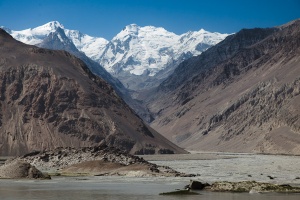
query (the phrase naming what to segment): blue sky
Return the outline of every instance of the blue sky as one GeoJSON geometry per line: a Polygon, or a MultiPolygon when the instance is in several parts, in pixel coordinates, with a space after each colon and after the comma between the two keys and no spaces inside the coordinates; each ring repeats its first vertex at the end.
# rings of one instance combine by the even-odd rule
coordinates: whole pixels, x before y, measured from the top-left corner
{"type": "Polygon", "coordinates": [[[239,0],[208,0],[204,1],[200,0],[0,0],[0,26],[4,26],[16,30],[21,30],[27,28],[33,28],[51,21],[56,20],[62,23],[66,28],[78,30],[89,35],[103,37],[107,39],[112,39],[112,37],[122,30],[122,28],[129,24],[135,23],[141,26],[151,25],[164,28],[177,34],[181,34],[190,30],[195,31],[203,28],[208,31],[226,33],[231,33],[236,32],[243,28],[264,27],[270,27],[280,25],[295,19],[300,18],[300,0],[253,0],[249,1],[239,0]]]}

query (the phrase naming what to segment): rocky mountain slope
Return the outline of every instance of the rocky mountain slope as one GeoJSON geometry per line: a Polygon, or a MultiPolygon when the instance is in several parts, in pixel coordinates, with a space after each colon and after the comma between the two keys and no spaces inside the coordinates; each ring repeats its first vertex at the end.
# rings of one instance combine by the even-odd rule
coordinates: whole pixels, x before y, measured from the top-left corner
{"type": "MultiPolygon", "coordinates": [[[[193,56],[200,54],[208,48],[223,40],[229,34],[211,33],[202,29],[198,31],[185,33],[181,35],[177,35],[164,29],[151,26],[140,27],[135,24],[128,25],[110,41],[103,38],[89,36],[76,30],[65,29],[63,25],[56,21],[31,29],[16,31],[6,29],[14,38],[24,43],[36,45],[42,43],[45,38],[51,33],[55,32],[59,28],[63,29],[65,34],[78,50],[83,52],[91,59],[99,63],[110,73],[117,78],[128,88],[134,90],[148,89],[156,86],[169,75],[171,74],[177,65],[184,60],[193,56]]],[[[63,38],[58,39],[63,40],[63,38]]]]}
{"type": "Polygon", "coordinates": [[[155,117],[155,121],[151,125],[173,142],[191,150],[218,151],[300,154],[300,74],[300,20],[296,20],[283,26],[265,29],[244,29],[237,33],[226,38],[226,39],[197,57],[192,58],[181,63],[174,73],[160,85],[157,89],[145,95],[153,97],[149,100],[140,95],[141,99],[145,101],[148,107],[155,117]]]}
{"type": "Polygon", "coordinates": [[[8,34],[0,28],[0,137],[0,155],[18,155],[37,150],[52,149],[56,147],[69,147],[92,146],[105,141],[108,145],[117,147],[131,153],[141,154],[146,153],[180,153],[185,152],[171,143],[152,129],[148,127],[142,121],[124,102],[107,82],[93,74],[88,68],[86,64],[66,51],[54,51],[23,44],[15,40],[8,34]]]}

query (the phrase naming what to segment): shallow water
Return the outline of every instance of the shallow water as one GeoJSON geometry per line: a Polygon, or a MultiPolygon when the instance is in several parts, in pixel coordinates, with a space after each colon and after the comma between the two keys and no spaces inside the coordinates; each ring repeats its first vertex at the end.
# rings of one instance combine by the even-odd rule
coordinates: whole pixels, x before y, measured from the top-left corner
{"type": "Polygon", "coordinates": [[[145,156],[144,158],[159,165],[167,165],[181,172],[189,173],[200,174],[199,180],[208,182],[223,181],[238,181],[251,180],[282,184],[286,184],[286,183],[300,186],[300,156],[265,155],[249,154],[218,153],[200,153],[202,154],[197,154],[178,156],[177,155],[176,160],[169,160],[163,156],[159,156],[158,159],[154,157],[150,156],[149,157],[145,156]],[[185,160],[187,156],[190,160],[185,160]],[[270,179],[271,176],[274,179],[270,179]]]}
{"type": "Polygon", "coordinates": [[[220,199],[225,200],[246,199],[265,200],[269,199],[276,200],[286,199],[295,200],[299,200],[300,195],[294,194],[278,194],[274,193],[262,194],[236,193],[199,192],[199,195],[193,196],[160,196],[159,193],[163,192],[172,191],[183,187],[188,181],[185,182],[178,179],[167,178],[157,179],[135,178],[105,177],[87,177],[83,178],[54,178],[53,180],[43,181],[13,180],[0,180],[0,200],[16,200],[33,199],[55,200],[59,199],[66,200],[89,200],[96,199],[107,200],[105,199],[114,200],[120,199],[133,200],[145,200],[164,199],[168,200],[175,199],[186,199],[195,200],[197,199],[212,200],[220,199]]]}
{"type": "Polygon", "coordinates": [[[222,193],[199,191],[199,195],[195,196],[160,196],[159,193],[173,191],[177,189],[181,189],[188,184],[190,179],[211,182],[218,180],[228,180],[232,181],[253,180],[278,183],[291,183],[296,185],[300,185],[300,180],[296,178],[300,176],[300,157],[294,156],[277,156],[242,154],[215,154],[212,156],[200,154],[198,155],[177,155],[176,160],[169,159],[168,156],[148,157],[153,162],[164,165],[168,165],[182,172],[196,173],[202,176],[191,178],[140,178],[118,177],[55,177],[51,180],[0,180],[0,200],[16,200],[33,199],[56,200],[58,199],[67,200],[87,199],[85,200],[99,199],[103,200],[107,199],[112,200],[120,199],[133,200],[141,199],[145,200],[164,199],[186,199],[193,200],[197,199],[212,200],[237,200],[241,199],[246,200],[300,200],[300,194],[286,194],[272,193],[260,194],[238,193],[222,193]],[[272,181],[267,175],[274,176],[272,181]]]}

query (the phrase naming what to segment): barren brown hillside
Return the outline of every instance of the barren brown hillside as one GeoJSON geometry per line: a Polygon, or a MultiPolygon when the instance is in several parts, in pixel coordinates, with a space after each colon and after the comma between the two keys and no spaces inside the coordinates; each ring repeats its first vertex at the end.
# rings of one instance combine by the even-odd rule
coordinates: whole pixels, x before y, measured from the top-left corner
{"type": "Polygon", "coordinates": [[[244,29],[237,33],[228,37],[223,41],[200,55],[182,63],[169,78],[158,87],[156,91],[151,94],[153,98],[149,100],[144,100],[150,110],[156,117],[151,126],[177,144],[190,150],[215,151],[248,152],[277,153],[300,154],[300,20],[296,20],[280,27],[265,29],[244,29]]]}

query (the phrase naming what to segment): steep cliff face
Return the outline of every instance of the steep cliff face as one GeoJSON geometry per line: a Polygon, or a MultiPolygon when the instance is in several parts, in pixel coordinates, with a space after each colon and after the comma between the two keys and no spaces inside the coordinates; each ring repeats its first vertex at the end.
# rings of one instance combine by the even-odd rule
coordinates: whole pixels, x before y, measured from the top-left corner
{"type": "Polygon", "coordinates": [[[53,51],[26,45],[16,41],[0,28],[0,149],[0,155],[20,155],[35,150],[52,149],[56,147],[75,147],[96,145],[104,141],[109,145],[114,146],[132,153],[180,153],[185,152],[171,143],[143,123],[127,105],[116,94],[112,87],[91,72],[83,62],[65,51],[53,51]]]}
{"type": "Polygon", "coordinates": [[[227,38],[222,42],[197,57],[183,62],[167,80],[153,93],[153,99],[148,101],[148,106],[156,118],[152,124],[152,126],[174,142],[189,149],[198,150],[248,152],[283,153],[300,154],[300,116],[299,103],[300,97],[299,93],[300,67],[300,21],[297,20],[283,26],[270,29],[260,29],[244,30],[227,38]]]}

